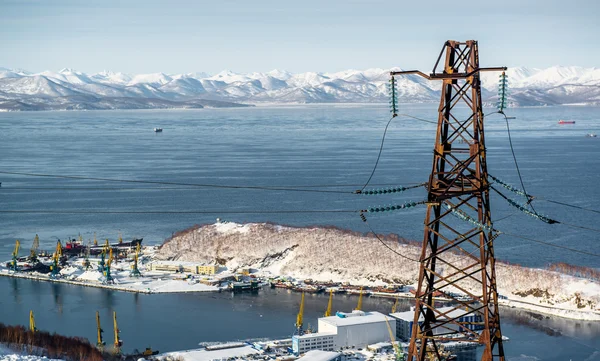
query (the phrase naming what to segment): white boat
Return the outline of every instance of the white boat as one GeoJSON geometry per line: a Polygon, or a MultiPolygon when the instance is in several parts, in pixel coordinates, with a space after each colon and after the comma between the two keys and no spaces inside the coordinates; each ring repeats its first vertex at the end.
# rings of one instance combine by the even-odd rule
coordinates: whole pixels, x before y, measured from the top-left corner
{"type": "Polygon", "coordinates": [[[593,133],[589,133],[585,136],[588,137],[595,137],[593,138],[597,137],[597,134],[593,133]]]}
{"type": "Polygon", "coordinates": [[[161,128],[154,128],[154,132],[156,133],[161,132],[164,130],[161,128]]]}

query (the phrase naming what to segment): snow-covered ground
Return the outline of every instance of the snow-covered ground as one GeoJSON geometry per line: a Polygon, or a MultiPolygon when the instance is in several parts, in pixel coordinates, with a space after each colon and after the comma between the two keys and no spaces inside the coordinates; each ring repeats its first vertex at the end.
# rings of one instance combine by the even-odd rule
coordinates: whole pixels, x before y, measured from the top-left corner
{"type": "Polygon", "coordinates": [[[157,356],[161,360],[169,360],[169,359],[185,361],[198,361],[225,360],[231,357],[242,358],[240,359],[247,360],[251,359],[251,355],[258,355],[259,351],[250,346],[246,345],[247,346],[230,348],[211,351],[204,349],[197,349],[165,353],[157,356]]]}
{"type": "MultiPolygon", "coordinates": [[[[231,222],[220,222],[184,232],[165,243],[156,254],[156,258],[182,261],[211,262],[217,258],[227,260],[225,266],[232,270],[242,267],[258,269],[257,275],[268,277],[280,276],[319,281],[349,282],[354,285],[375,286],[393,283],[416,287],[418,276],[418,264],[408,261],[398,262],[398,258],[380,245],[376,239],[359,233],[331,228],[298,228],[260,223],[239,224],[231,222]]],[[[591,320],[600,320],[600,282],[579,278],[548,270],[530,268],[496,262],[497,290],[504,298],[501,303],[511,307],[523,308],[563,317],[591,320]]],[[[420,247],[402,242],[392,237],[383,239],[389,247],[406,256],[415,259],[419,259],[420,247]]],[[[448,259],[461,266],[472,260],[462,258],[458,255],[447,255],[448,259]]],[[[466,279],[463,286],[474,292],[477,283],[466,279]]],[[[459,291],[448,287],[448,291],[459,291]]],[[[441,270],[443,274],[451,270],[441,270]]]]}
{"type": "MultiPolygon", "coordinates": [[[[415,288],[417,280],[418,264],[409,261],[401,262],[372,238],[359,233],[331,228],[298,228],[258,223],[239,224],[230,222],[219,222],[183,232],[165,243],[161,248],[145,247],[139,265],[142,276],[136,277],[130,276],[132,260],[119,260],[112,264],[111,272],[114,284],[106,284],[104,275],[97,271],[98,260],[92,260],[92,270],[85,271],[79,259],[61,270],[61,277],[55,281],[46,274],[14,272],[0,266],[0,276],[11,276],[144,293],[206,292],[219,290],[218,280],[230,278],[242,268],[255,269],[254,275],[265,278],[284,277],[299,280],[310,279],[323,282],[347,282],[353,285],[367,286],[404,285],[415,288]],[[216,260],[226,261],[216,276],[209,276],[175,273],[149,270],[151,262],[165,262],[171,264],[214,264],[216,260]]],[[[502,296],[499,302],[505,306],[527,309],[537,312],[575,319],[600,320],[600,282],[579,278],[548,270],[530,268],[496,262],[497,290],[502,296]]],[[[400,253],[414,259],[419,257],[421,247],[400,242],[392,237],[382,240],[400,253]]],[[[476,293],[477,283],[472,280],[466,280],[462,286],[476,293]]],[[[447,255],[448,259],[459,265],[467,261],[456,255],[447,255]]],[[[413,298],[412,294],[405,292],[392,295],[413,298]]],[[[446,288],[448,292],[463,293],[458,289],[446,288]]]]}
{"type": "Polygon", "coordinates": [[[14,352],[14,351],[7,348],[0,344],[0,361],[63,361],[56,359],[48,359],[47,357],[27,355],[22,355],[24,354],[14,352]]]}
{"type": "Polygon", "coordinates": [[[151,271],[149,267],[154,250],[152,247],[146,247],[143,251],[147,254],[142,257],[139,266],[141,276],[136,277],[131,275],[132,260],[120,260],[112,263],[111,272],[113,283],[106,284],[106,277],[98,269],[99,260],[95,259],[90,260],[92,266],[91,270],[85,270],[80,259],[61,269],[59,278],[53,280],[49,274],[14,272],[0,266],[0,276],[8,276],[58,282],[62,282],[85,286],[108,288],[124,291],[147,293],[163,293],[196,292],[219,291],[218,287],[200,283],[201,279],[209,277],[200,275],[176,274],[171,272],[151,271]]]}

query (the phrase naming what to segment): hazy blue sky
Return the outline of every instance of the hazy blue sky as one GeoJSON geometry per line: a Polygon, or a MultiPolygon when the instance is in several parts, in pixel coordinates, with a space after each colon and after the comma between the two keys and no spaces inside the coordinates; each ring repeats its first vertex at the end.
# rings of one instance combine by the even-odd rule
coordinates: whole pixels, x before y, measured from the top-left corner
{"type": "Polygon", "coordinates": [[[55,1],[0,0],[0,66],[24,69],[35,72],[69,67],[88,72],[107,70],[141,73],[156,72],[176,73],[202,71],[213,73],[226,69],[238,72],[265,71],[277,68],[294,72],[399,67],[430,70],[445,39],[475,39],[479,41],[481,62],[485,67],[498,65],[540,67],[555,65],[578,65],[587,67],[600,66],[600,6],[598,1],[515,0],[493,1],[330,1],[324,0],[280,1],[228,1],[224,0],[204,1],[93,1],[87,0],[55,1]]]}

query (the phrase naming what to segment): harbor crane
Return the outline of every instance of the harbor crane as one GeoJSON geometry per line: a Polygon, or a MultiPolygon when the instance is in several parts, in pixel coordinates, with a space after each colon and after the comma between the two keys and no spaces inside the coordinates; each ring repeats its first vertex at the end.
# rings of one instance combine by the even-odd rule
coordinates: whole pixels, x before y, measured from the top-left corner
{"type": "Polygon", "coordinates": [[[390,338],[390,341],[395,353],[395,360],[398,361],[405,361],[405,355],[396,341],[393,332],[387,317],[386,315],[385,319],[390,338]]]}
{"type": "Polygon", "coordinates": [[[333,289],[330,289],[329,299],[327,308],[325,313],[324,316],[327,317],[331,316],[332,306],[333,293],[333,289]]]}
{"type": "Polygon", "coordinates": [[[392,313],[396,313],[397,311],[397,307],[399,302],[399,298],[397,295],[396,298],[395,302],[392,307],[391,312],[392,313]]]}
{"type": "Polygon", "coordinates": [[[31,332],[33,332],[37,331],[37,329],[35,323],[34,314],[32,310],[30,310],[29,323],[29,328],[31,332]]]}
{"type": "Polygon", "coordinates": [[[305,294],[303,291],[302,293],[299,311],[297,316],[297,320],[295,325],[296,327],[296,334],[298,335],[302,335],[304,334],[303,325],[304,302],[305,298],[305,294]]]}
{"type": "Polygon", "coordinates": [[[83,265],[86,271],[90,270],[92,268],[91,263],[89,259],[90,253],[90,243],[89,240],[85,251],[85,257],[83,263],[83,265]]]}
{"type": "Polygon", "coordinates": [[[130,273],[130,276],[138,277],[142,275],[141,274],[138,268],[138,261],[140,249],[141,247],[139,243],[138,243],[136,247],[136,250],[134,256],[134,262],[132,266],[131,265],[132,269],[130,273]]]}
{"type": "Polygon", "coordinates": [[[98,244],[96,236],[96,232],[94,232],[94,243],[93,241],[94,246],[98,246],[98,244]]]}
{"type": "Polygon", "coordinates": [[[50,266],[51,270],[51,278],[58,278],[59,276],[59,266],[60,260],[62,256],[62,246],[60,240],[58,240],[57,243],[55,251],[52,258],[52,265],[50,266]]]}
{"type": "Polygon", "coordinates": [[[114,284],[114,279],[111,274],[111,267],[112,259],[109,258],[106,264],[104,271],[105,280],[104,283],[109,284],[114,284]]]}
{"type": "Polygon", "coordinates": [[[19,271],[18,270],[17,262],[18,260],[18,254],[20,246],[20,241],[18,240],[16,240],[15,245],[15,247],[12,254],[12,260],[11,269],[15,272],[19,271]]]}
{"type": "Polygon", "coordinates": [[[119,338],[120,332],[119,328],[118,328],[116,311],[113,311],[114,332],[114,350],[115,354],[120,354],[121,352],[122,340],[119,338]]]}
{"type": "Polygon", "coordinates": [[[100,316],[98,311],[96,311],[97,334],[97,348],[100,350],[102,350],[105,344],[102,337],[103,330],[101,327],[100,320],[100,316]]]}
{"type": "Polygon", "coordinates": [[[362,310],[363,292],[363,287],[361,287],[358,301],[357,305],[358,306],[354,309],[360,311],[362,310]]]}
{"type": "Polygon", "coordinates": [[[32,247],[30,251],[30,253],[29,260],[34,263],[37,262],[37,255],[39,247],[39,236],[36,234],[33,241],[32,247]]]}

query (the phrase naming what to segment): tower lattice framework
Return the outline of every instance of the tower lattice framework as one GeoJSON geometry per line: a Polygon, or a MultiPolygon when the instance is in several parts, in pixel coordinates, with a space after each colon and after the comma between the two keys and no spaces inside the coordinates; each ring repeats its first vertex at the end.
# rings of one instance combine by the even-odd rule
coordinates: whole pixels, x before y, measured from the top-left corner
{"type": "Polygon", "coordinates": [[[487,169],[480,81],[480,71],[501,71],[507,68],[480,68],[477,41],[470,40],[465,42],[446,41],[430,76],[418,71],[392,72],[390,75],[417,74],[431,80],[441,80],[443,84],[441,94],[432,168],[428,185],[428,198],[415,307],[414,321],[410,343],[408,360],[445,360],[448,355],[441,342],[451,340],[471,340],[484,345],[482,360],[504,360],[504,354],[498,307],[493,240],[497,236],[492,226],[489,198],[489,186],[487,169]],[[441,293],[454,301],[450,309],[438,307],[433,299],[441,293]],[[442,63],[444,68],[440,73],[438,68],[442,63]]]}

